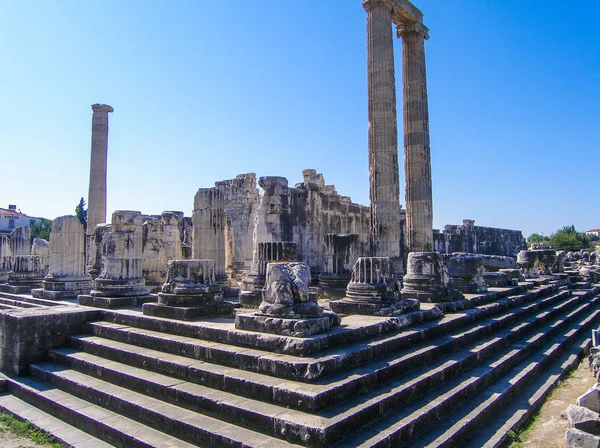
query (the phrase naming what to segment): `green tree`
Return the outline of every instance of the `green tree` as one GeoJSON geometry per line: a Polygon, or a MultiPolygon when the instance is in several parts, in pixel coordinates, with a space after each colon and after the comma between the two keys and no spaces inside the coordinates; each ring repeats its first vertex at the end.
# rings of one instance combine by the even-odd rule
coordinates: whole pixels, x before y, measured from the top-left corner
{"type": "Polygon", "coordinates": [[[42,218],[30,226],[32,238],[39,238],[49,240],[52,222],[50,220],[42,218]]]}
{"type": "Polygon", "coordinates": [[[549,237],[536,233],[534,233],[529,236],[527,240],[529,245],[536,243],[548,242],[549,241],[549,237]]]}
{"type": "Polygon", "coordinates": [[[84,199],[83,196],[80,200],[79,204],[76,206],[75,210],[76,216],[84,227],[84,231],[87,231],[87,222],[88,212],[86,208],[85,209],[86,204],[84,199]]]}
{"type": "Polygon", "coordinates": [[[566,226],[552,234],[550,238],[550,243],[554,249],[558,250],[573,251],[588,250],[593,247],[591,239],[584,233],[576,231],[575,227],[572,225],[570,226],[566,226]]]}

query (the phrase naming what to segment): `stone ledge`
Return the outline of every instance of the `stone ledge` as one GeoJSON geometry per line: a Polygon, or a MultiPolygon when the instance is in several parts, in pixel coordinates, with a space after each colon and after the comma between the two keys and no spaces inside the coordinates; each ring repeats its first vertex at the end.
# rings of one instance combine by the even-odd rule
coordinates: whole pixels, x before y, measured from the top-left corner
{"type": "Polygon", "coordinates": [[[315,335],[328,332],[334,327],[340,324],[341,320],[337,315],[331,312],[325,312],[320,316],[316,317],[298,318],[283,318],[275,317],[258,313],[244,314],[237,314],[235,318],[235,325],[236,329],[259,332],[277,334],[277,335],[304,338],[315,335]]]}
{"type": "Polygon", "coordinates": [[[69,335],[85,332],[87,322],[101,319],[101,311],[70,306],[56,306],[45,308],[27,308],[4,311],[0,313],[0,370],[20,375],[27,373],[29,364],[46,358],[50,348],[57,347],[66,343],[69,335]]]}
{"type": "Polygon", "coordinates": [[[181,306],[171,306],[160,303],[146,303],[142,305],[143,313],[148,316],[188,321],[201,317],[207,317],[225,315],[230,315],[235,307],[235,305],[229,302],[223,302],[219,303],[211,304],[200,306],[193,306],[189,307],[181,306]]]}

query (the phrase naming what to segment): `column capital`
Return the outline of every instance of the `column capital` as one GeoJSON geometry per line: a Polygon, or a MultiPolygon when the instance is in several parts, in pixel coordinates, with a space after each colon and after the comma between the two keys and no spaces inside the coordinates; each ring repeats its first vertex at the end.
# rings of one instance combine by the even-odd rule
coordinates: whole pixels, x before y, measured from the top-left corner
{"type": "Polygon", "coordinates": [[[114,110],[111,106],[104,104],[96,104],[98,103],[94,104],[91,107],[94,113],[99,112],[103,112],[110,113],[114,112],[114,110]]]}
{"type": "Polygon", "coordinates": [[[425,40],[429,39],[429,30],[423,23],[419,22],[408,22],[402,23],[397,25],[397,37],[399,38],[403,37],[406,33],[416,33],[421,34],[425,40]]]}
{"type": "Polygon", "coordinates": [[[392,0],[362,0],[362,4],[364,9],[368,12],[377,6],[382,6],[387,7],[391,12],[393,9],[393,5],[391,1],[392,0]]]}

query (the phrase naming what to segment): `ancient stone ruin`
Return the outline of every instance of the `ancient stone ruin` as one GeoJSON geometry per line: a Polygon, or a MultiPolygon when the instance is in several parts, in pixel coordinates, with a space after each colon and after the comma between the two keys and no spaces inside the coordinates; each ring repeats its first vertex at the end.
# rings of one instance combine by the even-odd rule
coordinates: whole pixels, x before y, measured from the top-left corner
{"type": "MultiPolygon", "coordinates": [[[[369,206],[360,205],[339,193],[316,169],[305,169],[293,187],[285,177],[247,173],[210,185],[197,185],[188,215],[174,210],[155,215],[118,209],[106,223],[108,124],[109,105],[93,104],[88,227],[86,234],[75,216],[55,218],[49,242],[32,238],[29,228],[16,228],[10,236],[0,236],[0,369],[7,374],[0,377],[0,408],[28,420],[72,446],[213,446],[234,447],[309,446],[501,446],[509,432],[531,415],[559,378],[585,354],[591,330],[600,325],[600,252],[557,252],[549,247],[525,247],[521,231],[476,226],[472,219],[434,231],[425,52],[426,29],[422,12],[407,0],[363,0],[367,26],[369,206]],[[393,37],[393,26],[402,42],[402,72],[406,208],[401,208],[393,37]]],[[[566,440],[599,445],[596,434],[599,408],[598,388],[592,389],[570,411],[566,440]]],[[[600,338],[596,333],[591,362],[597,373],[600,338]]]]}

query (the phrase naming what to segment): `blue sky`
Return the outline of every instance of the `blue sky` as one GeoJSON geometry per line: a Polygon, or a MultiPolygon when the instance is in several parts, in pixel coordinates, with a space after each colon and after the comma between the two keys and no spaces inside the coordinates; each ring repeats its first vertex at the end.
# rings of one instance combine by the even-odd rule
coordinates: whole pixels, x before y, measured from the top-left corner
{"type": "MultiPolygon", "coordinates": [[[[301,169],[315,168],[341,193],[362,204],[368,205],[366,41],[366,15],[359,0],[247,0],[240,2],[197,0],[106,0],[102,2],[68,0],[0,0],[0,144],[3,187],[0,191],[0,208],[14,203],[25,213],[49,218],[72,213],[81,196],[87,198],[89,174],[91,103],[109,103],[116,111],[110,115],[108,174],[108,210],[133,209],[148,213],[180,209],[190,216],[196,189],[249,172],[287,177],[291,186],[302,180],[301,169]]],[[[426,44],[435,228],[475,218],[476,224],[549,234],[570,223],[582,231],[600,227],[598,176],[600,153],[600,1],[582,0],[573,4],[555,0],[416,0],[431,34],[426,44]]],[[[401,40],[395,40],[399,118],[401,114],[401,40]]],[[[400,138],[400,167],[404,157],[400,138]]],[[[401,184],[401,202],[404,206],[404,188],[401,184]]]]}

